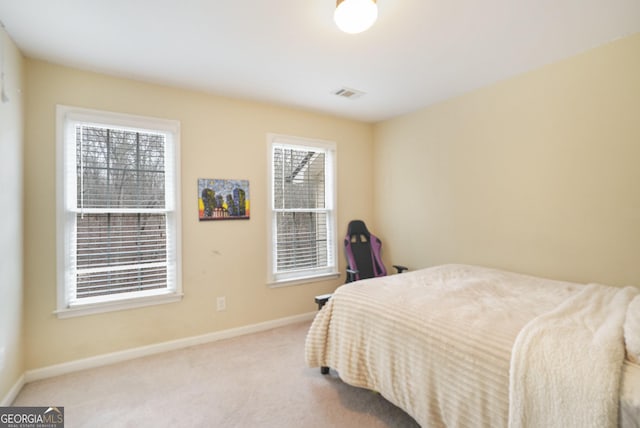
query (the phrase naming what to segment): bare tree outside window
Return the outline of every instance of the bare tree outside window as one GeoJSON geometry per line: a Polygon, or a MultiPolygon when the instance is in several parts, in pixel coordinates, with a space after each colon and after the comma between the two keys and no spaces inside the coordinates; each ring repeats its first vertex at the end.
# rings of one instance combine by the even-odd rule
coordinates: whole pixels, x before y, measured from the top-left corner
{"type": "Polygon", "coordinates": [[[182,297],[181,269],[180,192],[180,121],[58,105],[56,109],[57,185],[56,203],[57,239],[57,317],[64,318],[181,301],[182,297]]]}
{"type": "Polygon", "coordinates": [[[77,229],[76,251],[77,255],[77,298],[144,290],[166,287],[167,262],[166,229],[166,213],[154,213],[152,209],[165,208],[165,136],[158,134],[144,133],[89,126],[76,126],[77,205],[80,211],[76,214],[77,229]]]}

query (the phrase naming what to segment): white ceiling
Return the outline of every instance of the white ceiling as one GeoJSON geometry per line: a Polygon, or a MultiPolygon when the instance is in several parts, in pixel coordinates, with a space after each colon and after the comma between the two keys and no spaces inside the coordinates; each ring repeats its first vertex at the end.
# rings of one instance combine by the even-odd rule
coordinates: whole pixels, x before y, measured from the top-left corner
{"type": "Polygon", "coordinates": [[[0,0],[0,19],[10,35],[26,56],[107,74],[200,90],[217,94],[304,108],[370,122],[391,118],[564,58],[608,42],[640,31],[640,0],[379,0],[379,21],[367,32],[356,35],[342,34],[331,20],[336,0],[0,0]],[[342,86],[366,92],[358,99],[345,99],[331,94],[342,86]]]}

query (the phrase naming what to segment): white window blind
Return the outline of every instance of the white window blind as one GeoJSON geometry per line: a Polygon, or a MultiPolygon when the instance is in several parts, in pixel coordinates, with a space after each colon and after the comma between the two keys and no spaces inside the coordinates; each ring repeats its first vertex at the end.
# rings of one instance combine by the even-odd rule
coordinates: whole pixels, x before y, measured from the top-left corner
{"type": "Polygon", "coordinates": [[[334,219],[335,192],[333,175],[334,171],[335,147],[330,144],[306,140],[281,137],[272,137],[271,158],[272,180],[271,184],[272,204],[272,281],[294,280],[336,272],[336,265],[334,219]]]}
{"type": "Polygon", "coordinates": [[[102,116],[96,112],[80,114],[63,110],[62,201],[62,232],[65,237],[61,246],[64,262],[59,295],[59,312],[81,306],[179,293],[179,253],[177,195],[177,132],[173,123],[146,123],[138,118],[108,114],[102,116]]]}

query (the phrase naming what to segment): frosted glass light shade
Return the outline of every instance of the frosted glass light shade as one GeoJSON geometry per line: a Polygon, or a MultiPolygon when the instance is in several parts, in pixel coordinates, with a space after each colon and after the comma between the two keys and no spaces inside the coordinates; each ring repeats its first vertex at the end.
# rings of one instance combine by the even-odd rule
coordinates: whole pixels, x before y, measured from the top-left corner
{"type": "Polygon", "coordinates": [[[362,32],[371,27],[376,21],[378,14],[377,6],[374,0],[338,0],[336,9],[334,13],[334,20],[339,29],[347,33],[354,34],[362,32]]]}

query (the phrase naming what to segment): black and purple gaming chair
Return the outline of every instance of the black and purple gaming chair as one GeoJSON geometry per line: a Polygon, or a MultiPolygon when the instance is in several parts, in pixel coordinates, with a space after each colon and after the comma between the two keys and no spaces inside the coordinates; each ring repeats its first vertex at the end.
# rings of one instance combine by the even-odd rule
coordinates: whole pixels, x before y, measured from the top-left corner
{"type": "MultiPolygon", "coordinates": [[[[347,233],[344,239],[345,253],[347,261],[347,271],[346,283],[364,279],[383,276],[387,276],[387,271],[382,261],[381,254],[381,250],[382,244],[381,240],[369,232],[364,222],[360,220],[352,220],[348,226],[347,233]]],[[[330,298],[332,293],[315,296],[315,301],[318,305],[319,310],[330,298]]],[[[399,274],[408,269],[407,267],[399,265],[393,265],[399,274]]]]}
{"type": "Polygon", "coordinates": [[[364,222],[360,220],[354,220],[349,223],[347,233],[344,239],[345,254],[347,261],[347,278],[346,282],[352,282],[358,280],[382,276],[386,276],[387,272],[381,258],[381,251],[382,243],[379,238],[369,232],[364,222]]]}
{"type": "MultiPolygon", "coordinates": [[[[387,271],[382,261],[381,254],[381,250],[382,244],[381,240],[369,232],[364,222],[360,220],[352,220],[348,226],[347,233],[344,240],[345,252],[347,260],[347,283],[363,279],[383,276],[387,276],[387,271]]],[[[392,266],[400,273],[408,269],[404,266],[394,265],[392,266]]]]}

